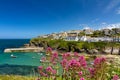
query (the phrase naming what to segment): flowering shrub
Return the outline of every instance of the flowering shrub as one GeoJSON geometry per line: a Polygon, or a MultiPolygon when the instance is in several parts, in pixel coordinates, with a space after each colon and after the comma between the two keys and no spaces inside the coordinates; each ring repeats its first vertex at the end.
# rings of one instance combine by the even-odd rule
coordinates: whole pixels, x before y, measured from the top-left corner
{"type": "MultiPolygon", "coordinates": [[[[50,50],[53,50],[49,48],[48,47],[47,52],[51,52],[51,55],[49,55],[50,59],[49,57],[49,62],[48,64],[50,65],[48,65],[45,63],[43,63],[47,65],[47,66],[39,66],[38,69],[39,73],[41,77],[46,77],[51,79],[52,77],[52,80],[59,80],[58,77],[62,77],[61,78],[60,80],[85,80],[109,80],[107,79],[114,80],[118,80],[119,78],[119,76],[117,75],[111,76],[107,76],[109,75],[109,71],[111,68],[108,64],[108,62],[106,58],[102,57],[98,57],[94,60],[92,65],[88,65],[86,60],[84,56],[77,54],[79,53],[74,52],[74,55],[71,55],[71,53],[65,53],[61,56],[63,57],[58,56],[58,53],[57,52],[53,52],[52,54],[52,51],[50,50]],[[62,73],[58,74],[59,70],[59,66],[61,70],[62,68],[62,73]]],[[[45,60],[48,59],[44,57],[41,59],[45,60]]],[[[46,57],[48,57],[47,55],[46,57]]]]}
{"type": "Polygon", "coordinates": [[[114,75],[112,80],[118,80],[119,78],[119,76],[118,75],[114,75]]]}
{"type": "Polygon", "coordinates": [[[56,70],[53,70],[51,66],[49,66],[46,68],[46,72],[50,75],[52,75],[56,74],[56,70]]]}
{"type": "Polygon", "coordinates": [[[107,65],[106,62],[107,62],[105,58],[103,57],[99,58],[96,58],[94,61],[93,68],[89,68],[90,76],[92,78],[96,80],[104,80],[105,79],[106,80],[107,76],[106,78],[107,69],[107,65]]]}
{"type": "Polygon", "coordinates": [[[46,50],[47,55],[48,54],[52,54],[52,48],[48,47],[46,50]]]}

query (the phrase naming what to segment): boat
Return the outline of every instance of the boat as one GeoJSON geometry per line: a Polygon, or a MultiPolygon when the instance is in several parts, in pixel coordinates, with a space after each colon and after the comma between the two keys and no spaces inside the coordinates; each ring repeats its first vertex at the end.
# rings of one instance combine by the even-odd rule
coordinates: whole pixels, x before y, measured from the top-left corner
{"type": "Polygon", "coordinates": [[[41,53],[36,53],[39,54],[41,53]]]}
{"type": "Polygon", "coordinates": [[[40,62],[43,62],[43,60],[40,60],[40,62]]]}
{"type": "Polygon", "coordinates": [[[43,55],[43,53],[38,53],[39,55],[43,55]]]}
{"type": "Polygon", "coordinates": [[[33,60],[35,57],[32,57],[33,60]]]}
{"type": "Polygon", "coordinates": [[[51,62],[47,60],[45,61],[40,59],[40,62],[43,63],[49,63],[51,62]]]}
{"type": "Polygon", "coordinates": [[[11,53],[11,58],[17,58],[17,56],[15,56],[12,54],[11,53]]]}
{"type": "Polygon", "coordinates": [[[40,55],[43,55],[41,52],[40,55]]]}

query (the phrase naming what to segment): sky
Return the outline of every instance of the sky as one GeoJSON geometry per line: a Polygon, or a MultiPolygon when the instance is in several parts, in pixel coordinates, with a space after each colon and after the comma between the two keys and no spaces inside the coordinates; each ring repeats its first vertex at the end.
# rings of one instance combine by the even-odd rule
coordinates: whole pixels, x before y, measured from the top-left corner
{"type": "Polygon", "coordinates": [[[55,32],[60,32],[70,30],[75,30],[82,29],[86,27],[88,27],[94,29],[99,29],[109,27],[107,28],[114,27],[120,27],[120,0],[0,0],[0,38],[31,38],[36,37],[40,35],[47,34],[55,32]]]}

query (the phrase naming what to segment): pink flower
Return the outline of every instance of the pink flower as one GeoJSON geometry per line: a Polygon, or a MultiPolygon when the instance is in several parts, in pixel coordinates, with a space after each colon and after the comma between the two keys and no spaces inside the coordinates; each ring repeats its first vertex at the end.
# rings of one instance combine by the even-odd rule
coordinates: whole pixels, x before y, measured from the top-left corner
{"type": "Polygon", "coordinates": [[[48,66],[46,69],[47,72],[52,72],[53,70],[51,66],[48,66]]]}
{"type": "Polygon", "coordinates": [[[94,61],[94,65],[96,65],[100,64],[101,60],[101,58],[96,58],[94,61]]]}
{"type": "Polygon", "coordinates": [[[46,57],[42,57],[41,60],[44,61],[46,60],[46,57]]]}
{"type": "Polygon", "coordinates": [[[80,80],[86,80],[84,78],[80,78],[80,80]]]}
{"type": "Polygon", "coordinates": [[[100,65],[102,63],[106,61],[107,60],[103,57],[101,58],[96,58],[94,61],[94,66],[100,65]]]}
{"type": "Polygon", "coordinates": [[[53,70],[52,73],[55,74],[56,74],[56,70],[53,70]]]}
{"type": "Polygon", "coordinates": [[[55,58],[53,57],[52,56],[50,61],[53,62],[55,61],[55,58]]]}
{"type": "Polygon", "coordinates": [[[56,65],[57,62],[55,61],[58,61],[59,57],[58,58],[58,54],[59,53],[55,52],[52,54],[51,61],[53,64],[54,65],[56,65]]]}
{"type": "Polygon", "coordinates": [[[70,53],[64,53],[62,56],[63,59],[66,59],[71,56],[70,53]]]}
{"type": "Polygon", "coordinates": [[[119,76],[118,75],[114,75],[112,80],[118,80],[119,78],[119,76]]]}
{"type": "Polygon", "coordinates": [[[52,64],[55,65],[58,63],[54,61],[53,60],[52,64]]]}
{"type": "Polygon", "coordinates": [[[80,62],[81,66],[85,68],[87,65],[86,61],[84,57],[85,56],[80,56],[78,61],[80,62]]]}
{"type": "Polygon", "coordinates": [[[53,48],[49,47],[48,46],[47,51],[52,51],[52,49],[53,48]]]}
{"type": "Polygon", "coordinates": [[[44,67],[40,66],[37,68],[41,71],[43,68],[44,67]]]}
{"type": "Polygon", "coordinates": [[[46,53],[52,53],[52,48],[48,47],[46,51],[48,52],[46,53]]]}
{"type": "Polygon", "coordinates": [[[40,75],[43,76],[47,77],[48,75],[43,72],[40,72],[40,75]]]}
{"type": "Polygon", "coordinates": [[[65,68],[67,64],[68,61],[65,59],[64,58],[61,62],[62,67],[65,68]]]}
{"type": "Polygon", "coordinates": [[[102,62],[106,61],[106,58],[102,57],[101,59],[101,63],[102,62]]]}
{"type": "Polygon", "coordinates": [[[81,76],[83,76],[81,75],[83,74],[81,70],[79,73],[78,71],[78,75],[81,76]]]}
{"type": "Polygon", "coordinates": [[[56,74],[56,70],[53,70],[51,66],[50,66],[46,68],[46,72],[50,73],[51,74],[56,74]]]}
{"type": "Polygon", "coordinates": [[[58,58],[58,53],[56,52],[54,52],[52,56],[52,57],[57,58],[58,58]]]}
{"type": "Polygon", "coordinates": [[[79,61],[85,61],[85,57],[84,56],[80,56],[79,59],[79,61]]]}
{"type": "Polygon", "coordinates": [[[74,52],[74,56],[77,57],[79,56],[77,52],[74,52]]]}
{"type": "Polygon", "coordinates": [[[91,77],[93,77],[95,73],[95,69],[93,68],[88,68],[88,69],[90,73],[91,77]]]}
{"type": "Polygon", "coordinates": [[[69,61],[68,64],[68,68],[76,68],[74,67],[79,68],[80,67],[80,63],[75,59],[73,59],[69,61]]]}

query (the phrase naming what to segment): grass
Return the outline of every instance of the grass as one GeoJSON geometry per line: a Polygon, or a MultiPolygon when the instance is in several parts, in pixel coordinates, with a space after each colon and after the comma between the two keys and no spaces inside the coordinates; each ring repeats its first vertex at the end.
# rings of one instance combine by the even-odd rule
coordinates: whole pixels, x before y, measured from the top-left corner
{"type": "MultiPolygon", "coordinates": [[[[31,76],[29,77],[16,75],[0,75],[0,80],[37,80],[37,77],[33,77],[31,76]]],[[[41,77],[42,80],[54,80],[51,78],[45,77],[41,77]]],[[[65,80],[61,78],[63,77],[60,76],[56,78],[58,79],[56,80],[65,80]]],[[[70,78],[70,80],[71,80],[71,79],[70,78]]]]}
{"type": "Polygon", "coordinates": [[[0,75],[0,80],[36,80],[38,78],[35,77],[31,77],[33,76],[29,77],[16,75],[0,75]]]}

